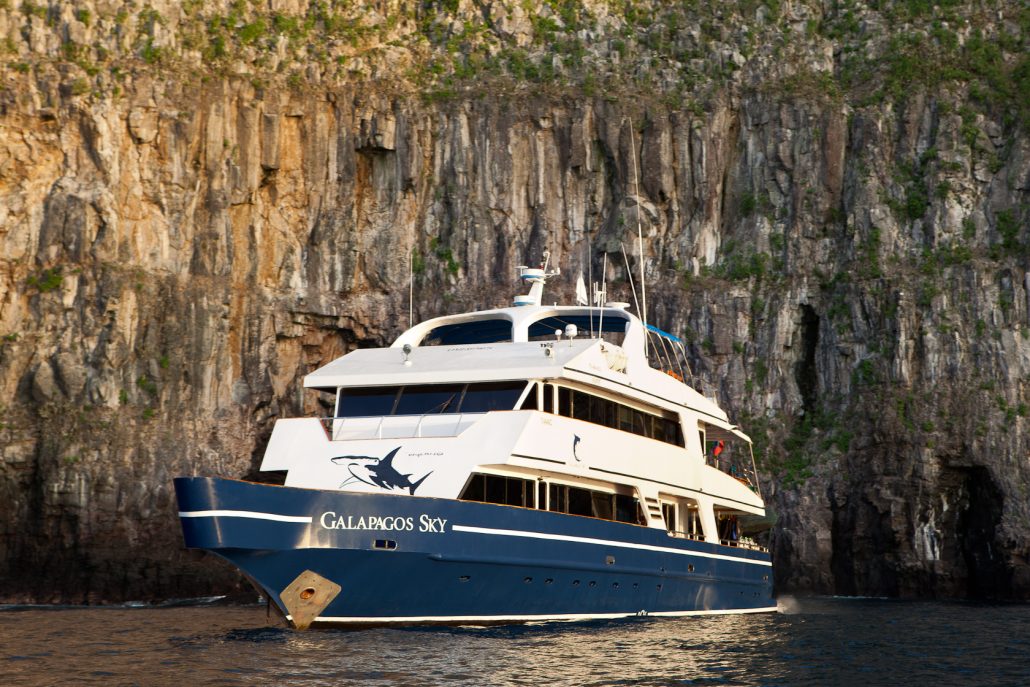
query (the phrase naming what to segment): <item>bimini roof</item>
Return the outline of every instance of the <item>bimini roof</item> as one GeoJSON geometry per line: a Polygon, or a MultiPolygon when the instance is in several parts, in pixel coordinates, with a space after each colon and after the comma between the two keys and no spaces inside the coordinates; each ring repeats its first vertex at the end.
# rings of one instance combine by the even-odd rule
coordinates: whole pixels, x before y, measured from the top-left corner
{"type": "Polygon", "coordinates": [[[406,344],[413,346],[443,346],[548,340],[564,337],[572,324],[579,338],[597,338],[602,333],[628,333],[638,319],[620,308],[592,308],[573,306],[523,306],[440,317],[419,324],[406,331],[393,343],[393,347],[401,347],[406,344]]]}

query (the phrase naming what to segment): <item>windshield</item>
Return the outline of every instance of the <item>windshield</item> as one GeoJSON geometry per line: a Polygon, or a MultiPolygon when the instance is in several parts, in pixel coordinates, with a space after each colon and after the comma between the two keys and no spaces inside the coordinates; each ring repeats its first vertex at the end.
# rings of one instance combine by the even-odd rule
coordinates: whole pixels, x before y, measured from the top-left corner
{"type": "Polygon", "coordinates": [[[340,388],[336,417],[356,417],[458,413],[483,413],[495,410],[512,410],[525,389],[527,381],[513,381],[482,383],[397,386],[365,388],[340,388]]]}

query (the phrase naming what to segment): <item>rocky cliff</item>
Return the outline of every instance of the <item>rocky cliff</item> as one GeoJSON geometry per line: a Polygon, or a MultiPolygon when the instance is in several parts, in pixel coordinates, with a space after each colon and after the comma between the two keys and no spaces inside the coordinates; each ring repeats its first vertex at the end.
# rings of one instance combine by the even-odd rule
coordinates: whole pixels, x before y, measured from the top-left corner
{"type": "Polygon", "coordinates": [[[275,418],[326,411],[300,384],[302,374],[357,346],[383,344],[406,326],[409,255],[415,275],[415,318],[504,303],[514,293],[513,270],[550,250],[567,275],[610,256],[612,288],[628,293],[622,247],[647,273],[651,320],[688,340],[697,380],[754,436],[777,524],[773,536],[778,590],[872,595],[1030,597],[1030,144],[1030,13],[1022,3],[733,1],[711,8],[690,2],[533,0],[170,2],[0,0],[0,600],[94,602],[191,596],[238,586],[232,570],[182,553],[170,479],[179,474],[253,475],[275,418]],[[639,219],[644,236],[642,257],[633,240],[639,219]]]}

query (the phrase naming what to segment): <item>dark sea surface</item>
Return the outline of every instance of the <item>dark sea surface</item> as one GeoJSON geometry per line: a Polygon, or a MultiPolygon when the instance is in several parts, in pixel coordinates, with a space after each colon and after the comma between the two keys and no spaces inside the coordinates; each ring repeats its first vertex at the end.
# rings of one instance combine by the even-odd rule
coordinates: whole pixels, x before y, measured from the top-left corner
{"type": "Polygon", "coordinates": [[[264,606],[217,606],[85,608],[2,607],[0,615],[0,685],[284,685],[923,685],[1030,686],[1030,606],[818,598],[781,601],[781,613],[680,618],[638,618],[616,621],[483,627],[291,631],[267,616],[264,606]]]}

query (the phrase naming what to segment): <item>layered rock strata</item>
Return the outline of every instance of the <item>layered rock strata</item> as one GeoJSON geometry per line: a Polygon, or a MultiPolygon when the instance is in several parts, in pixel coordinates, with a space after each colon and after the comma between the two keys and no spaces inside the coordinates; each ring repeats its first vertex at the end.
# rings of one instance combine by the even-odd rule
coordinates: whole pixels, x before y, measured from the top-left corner
{"type": "MultiPolygon", "coordinates": [[[[873,595],[1027,598],[1030,593],[1030,229],[1030,145],[1019,109],[968,108],[961,91],[923,87],[879,103],[812,91],[811,70],[845,62],[813,37],[800,68],[729,52],[742,66],[729,81],[704,81],[707,95],[696,101],[597,94],[578,81],[566,88],[505,72],[492,96],[463,81],[391,82],[376,78],[446,55],[431,41],[413,46],[400,41],[428,18],[400,16],[382,37],[400,55],[356,54],[363,67],[331,70],[313,57],[307,75],[249,76],[225,60],[254,61],[243,41],[240,56],[208,55],[213,39],[185,48],[191,8],[174,3],[128,14],[138,28],[117,34],[118,3],[0,3],[0,29],[9,49],[0,108],[0,599],[88,602],[196,596],[240,585],[232,570],[182,553],[171,482],[176,475],[253,476],[275,418],[328,412],[327,401],[301,389],[302,375],[355,347],[384,344],[407,326],[409,267],[415,273],[415,319],[509,302],[516,268],[549,251],[567,276],[609,260],[609,289],[632,301],[625,275],[642,260],[634,239],[640,222],[651,321],[688,340],[697,385],[720,400],[755,438],[769,500],[779,519],[772,535],[778,590],[873,595]],[[124,55],[132,71],[91,75],[70,43],[124,55]],[[763,73],[780,78],[785,69],[802,80],[786,91],[760,87],[763,73]]],[[[521,4],[462,3],[432,16],[429,28],[486,16],[502,45],[531,45],[551,2],[526,15],[521,4]]],[[[784,30],[820,15],[815,5],[780,8],[784,30]]],[[[599,10],[595,31],[611,40],[626,18],[599,10]]],[[[297,59],[283,32],[276,39],[275,60],[297,59]]],[[[306,6],[272,3],[277,17],[305,16],[306,6]]],[[[234,31],[256,23],[257,9],[244,7],[234,31]]],[[[368,4],[389,21],[394,4],[368,4]]],[[[726,25],[760,22],[737,14],[726,25]]],[[[552,285],[568,296],[574,279],[552,285]]]]}

